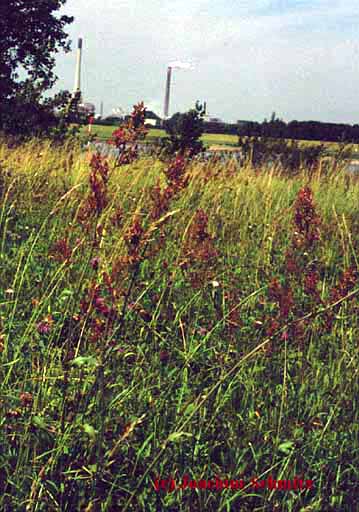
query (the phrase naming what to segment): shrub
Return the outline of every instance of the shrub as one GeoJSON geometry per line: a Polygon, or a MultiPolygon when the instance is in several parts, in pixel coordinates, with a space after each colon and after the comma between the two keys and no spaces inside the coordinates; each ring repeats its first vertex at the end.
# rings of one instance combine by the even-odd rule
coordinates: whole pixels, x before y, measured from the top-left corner
{"type": "Polygon", "coordinates": [[[261,166],[268,162],[275,164],[278,163],[284,168],[293,171],[297,171],[301,166],[311,168],[318,164],[320,158],[323,154],[324,150],[324,145],[313,145],[304,147],[300,147],[297,141],[288,142],[283,139],[275,139],[259,137],[239,137],[239,146],[245,160],[250,159],[251,163],[256,167],[261,166]]]}
{"type": "Polygon", "coordinates": [[[179,113],[174,114],[171,119],[164,122],[164,127],[168,135],[169,136],[163,139],[163,145],[169,155],[178,152],[182,154],[186,153],[190,156],[193,156],[203,150],[203,143],[199,140],[204,130],[203,118],[205,113],[204,107],[197,102],[195,108],[183,114],[179,113]]]}

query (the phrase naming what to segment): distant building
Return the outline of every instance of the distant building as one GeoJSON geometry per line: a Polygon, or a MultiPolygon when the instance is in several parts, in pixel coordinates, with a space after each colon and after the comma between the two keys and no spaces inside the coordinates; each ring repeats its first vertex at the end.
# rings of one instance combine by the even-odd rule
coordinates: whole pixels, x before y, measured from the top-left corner
{"type": "Polygon", "coordinates": [[[95,105],[91,103],[87,102],[83,103],[80,103],[78,107],[78,110],[80,114],[83,114],[87,116],[93,116],[95,113],[95,105]]]}
{"type": "Polygon", "coordinates": [[[145,113],[145,125],[150,126],[158,127],[161,125],[161,121],[162,122],[160,117],[152,111],[148,110],[146,110],[145,113]]]}
{"type": "MultiPolygon", "coordinates": [[[[130,120],[131,119],[131,115],[122,114],[116,113],[102,119],[102,124],[109,125],[120,125],[130,120]]],[[[160,117],[153,112],[146,109],[145,114],[145,125],[148,126],[157,127],[161,126],[162,121],[160,117]]],[[[119,113],[119,108],[115,111],[119,113]]]]}

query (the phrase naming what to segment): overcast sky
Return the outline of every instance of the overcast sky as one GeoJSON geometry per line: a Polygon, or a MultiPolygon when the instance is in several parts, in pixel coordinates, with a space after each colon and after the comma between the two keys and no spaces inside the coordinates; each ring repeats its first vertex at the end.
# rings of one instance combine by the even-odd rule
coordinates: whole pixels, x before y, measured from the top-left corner
{"type": "Polygon", "coordinates": [[[74,52],[58,55],[56,71],[59,77],[57,88],[73,90],[77,37],[84,36],[83,55],[82,88],[85,101],[94,102],[99,113],[101,99],[107,115],[115,106],[130,110],[133,104],[143,100],[147,106],[162,116],[167,64],[173,60],[190,61],[194,66],[193,71],[175,70],[173,74],[170,109],[170,114],[191,108],[197,100],[207,100],[209,115],[229,121],[244,119],[261,121],[273,111],[284,120],[312,120],[359,123],[359,0],[99,0],[68,0],[63,11],[76,18],[68,28],[74,52]]]}

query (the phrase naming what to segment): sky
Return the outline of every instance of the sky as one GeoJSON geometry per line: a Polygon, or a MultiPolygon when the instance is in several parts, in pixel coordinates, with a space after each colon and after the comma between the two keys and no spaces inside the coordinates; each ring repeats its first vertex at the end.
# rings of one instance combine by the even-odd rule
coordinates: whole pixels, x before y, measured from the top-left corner
{"type": "Polygon", "coordinates": [[[167,67],[170,62],[179,60],[192,63],[192,70],[173,70],[170,107],[170,114],[192,108],[197,100],[207,101],[208,115],[235,123],[238,119],[260,121],[270,117],[272,112],[285,121],[298,120],[315,120],[329,122],[359,123],[359,0],[95,0],[68,0],[61,12],[74,16],[74,22],[67,27],[74,51],[58,54],[56,72],[59,78],[55,90],[73,90],[76,57],[77,37],[83,36],[82,89],[84,100],[94,103],[98,114],[103,100],[105,116],[118,107],[130,112],[133,104],[143,100],[147,107],[162,117],[167,67]]]}

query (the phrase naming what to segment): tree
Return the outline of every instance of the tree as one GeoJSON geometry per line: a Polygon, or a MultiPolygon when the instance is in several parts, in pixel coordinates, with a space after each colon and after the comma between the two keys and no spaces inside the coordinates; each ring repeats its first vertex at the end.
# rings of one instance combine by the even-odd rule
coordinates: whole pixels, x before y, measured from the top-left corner
{"type": "Polygon", "coordinates": [[[171,153],[179,152],[183,155],[186,151],[191,157],[203,150],[203,144],[199,139],[203,133],[204,129],[204,121],[205,109],[198,101],[194,108],[185,113],[176,113],[168,120],[164,121],[164,127],[169,137],[165,138],[164,143],[167,149],[171,153]]]}
{"type": "Polygon", "coordinates": [[[27,134],[45,132],[56,124],[56,118],[53,111],[54,107],[64,107],[65,96],[61,93],[52,100],[42,100],[44,92],[51,88],[57,79],[53,71],[55,64],[55,54],[61,50],[70,51],[68,37],[64,30],[65,25],[73,21],[73,17],[64,15],[56,16],[60,8],[65,4],[67,0],[1,0],[0,5],[0,130],[13,134],[27,134]]]}
{"type": "Polygon", "coordinates": [[[284,139],[249,137],[242,137],[239,141],[239,147],[243,156],[243,161],[250,160],[254,167],[260,167],[269,164],[277,164],[287,171],[296,172],[302,167],[309,169],[317,165],[324,152],[324,145],[313,145],[304,147],[300,147],[297,141],[288,142],[284,139]]]}

